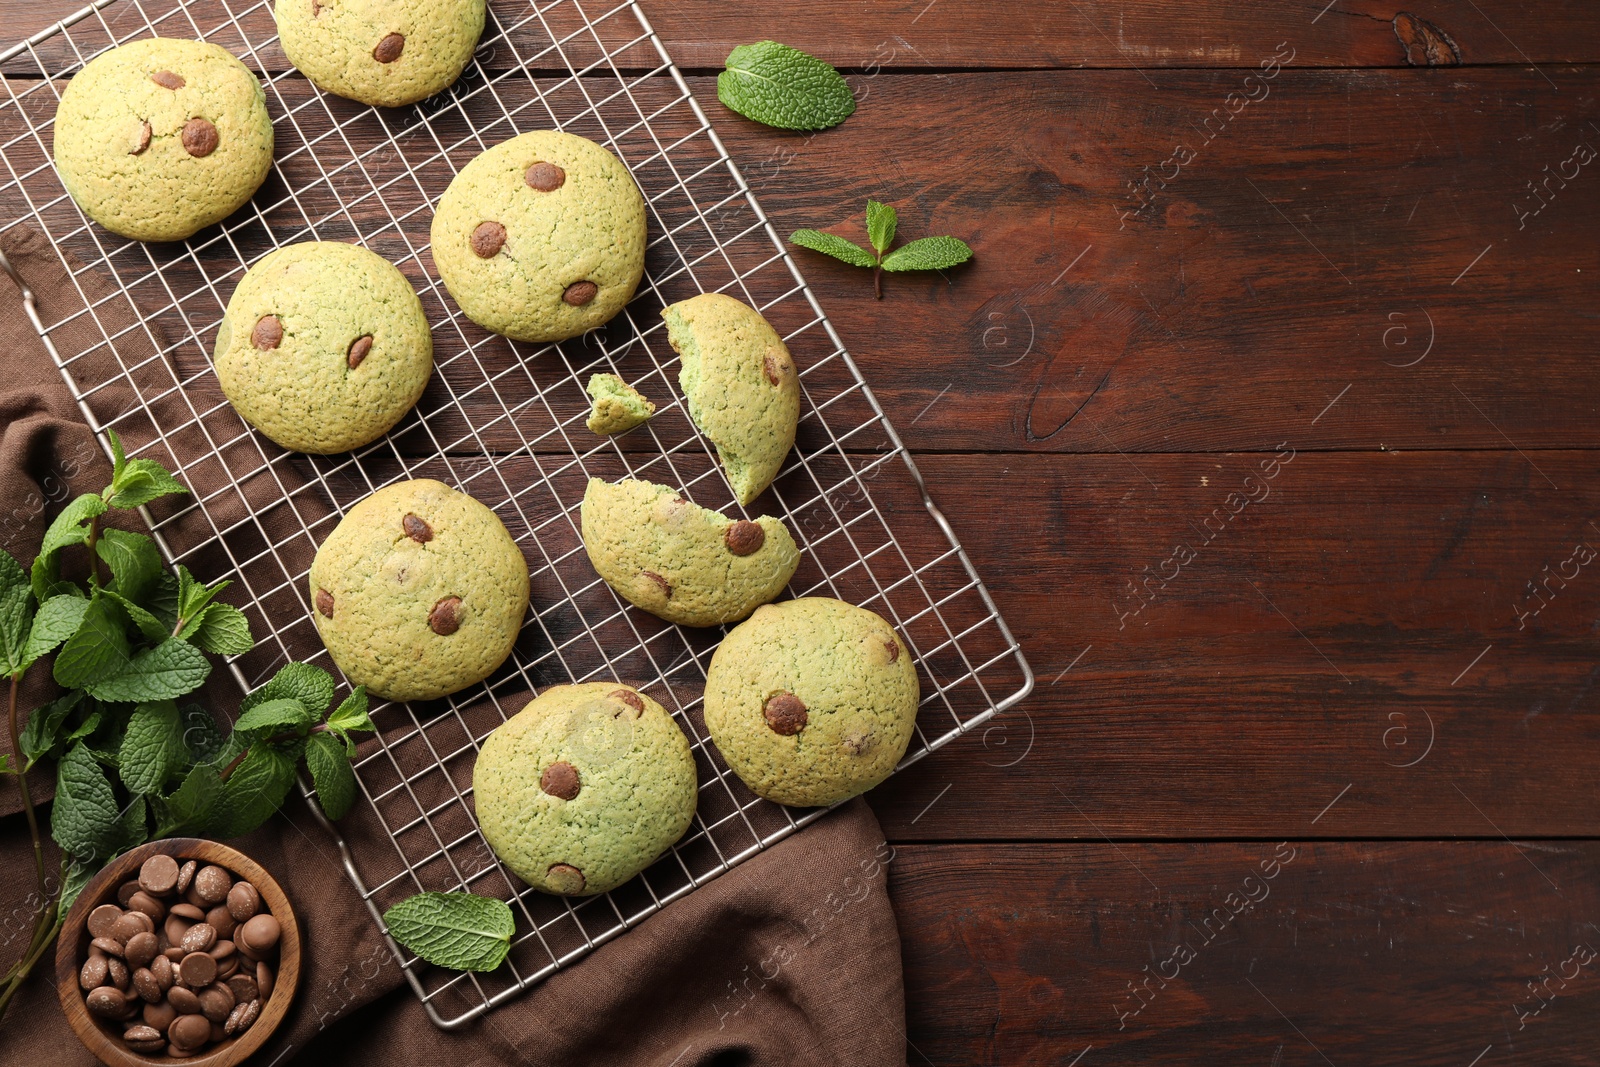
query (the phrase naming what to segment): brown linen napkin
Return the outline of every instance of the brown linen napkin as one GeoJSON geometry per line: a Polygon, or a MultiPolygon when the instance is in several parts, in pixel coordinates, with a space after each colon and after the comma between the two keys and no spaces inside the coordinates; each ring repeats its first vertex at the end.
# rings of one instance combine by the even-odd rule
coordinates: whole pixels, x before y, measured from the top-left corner
{"type": "MultiPolygon", "coordinates": [[[[305,929],[308,960],[293,1010],[255,1062],[265,1065],[338,1063],[358,1067],[429,1061],[467,1067],[482,1064],[799,1064],[904,1065],[903,992],[898,935],[885,887],[890,850],[870,809],[859,799],[695,892],[526,993],[457,1031],[443,1032],[430,1024],[344,871],[335,847],[301,800],[293,797],[268,825],[235,843],[284,883],[305,929]]],[[[64,501],[103,485],[110,471],[59,374],[25,316],[15,286],[0,276],[0,357],[6,372],[0,392],[0,544],[26,564],[64,501]]],[[[91,1064],[59,1009],[49,962],[39,967],[0,1026],[0,1064],[91,1064]]],[[[16,789],[7,776],[0,804],[0,964],[21,951],[36,907],[29,840],[16,789]]],[[[79,298],[45,239],[20,225],[0,235],[0,247],[37,293],[47,323],[61,322],[79,298]]],[[[64,357],[105,358],[98,326],[82,317],[52,334],[64,357]]],[[[391,848],[365,803],[340,824],[352,851],[391,848]]],[[[297,486],[294,464],[283,464],[261,486],[247,485],[239,506],[297,486]]],[[[154,330],[129,330],[117,342],[124,364],[159,352],[154,330]]],[[[227,677],[215,677],[202,695],[207,706],[234,714],[238,694],[227,677]]],[[[203,454],[205,436],[198,427],[167,442],[179,464],[203,454]]],[[[133,309],[112,300],[95,309],[110,333],[136,324],[133,309]]],[[[42,665],[28,677],[28,708],[49,696],[50,682],[42,665]]],[[[90,400],[103,420],[131,399],[108,389],[90,400]]],[[[92,303],[112,292],[105,281],[87,273],[76,278],[92,303]]],[[[190,487],[204,495],[206,465],[195,465],[190,487]]],[[[49,781],[36,774],[35,803],[49,796],[49,781]]],[[[443,1003],[440,1012],[452,1017],[466,1005],[443,1003]]]]}

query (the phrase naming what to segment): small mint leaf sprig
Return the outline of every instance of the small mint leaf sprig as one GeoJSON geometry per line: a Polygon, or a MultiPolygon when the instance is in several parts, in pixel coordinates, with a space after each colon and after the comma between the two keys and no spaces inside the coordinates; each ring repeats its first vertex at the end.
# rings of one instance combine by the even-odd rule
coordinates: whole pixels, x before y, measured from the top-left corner
{"type": "Polygon", "coordinates": [[[867,208],[867,230],[872,249],[865,248],[839,236],[810,229],[797,230],[789,236],[791,243],[831,256],[853,266],[873,268],[876,299],[883,299],[881,276],[883,271],[943,270],[967,262],[974,254],[965,242],[950,236],[940,236],[918,239],[890,251],[897,231],[897,213],[892,206],[869,200],[867,208]]]}

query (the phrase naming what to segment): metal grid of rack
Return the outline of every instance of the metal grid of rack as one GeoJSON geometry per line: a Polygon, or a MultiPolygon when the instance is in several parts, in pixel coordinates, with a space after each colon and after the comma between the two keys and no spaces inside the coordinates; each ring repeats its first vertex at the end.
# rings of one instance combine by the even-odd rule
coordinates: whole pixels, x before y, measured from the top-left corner
{"type": "Polygon", "coordinates": [[[167,556],[209,579],[233,578],[260,644],[229,667],[246,690],[291,658],[332,666],[313,630],[305,578],[316,547],[351,504],[396,479],[433,476],[479,498],[503,519],[531,565],[533,605],[510,661],[488,680],[446,701],[374,707],[379,738],[358,760],[359,818],[376,829],[354,847],[332,827],[350,876],[374,915],[414,891],[468,889],[511,901],[518,930],[508,962],[490,975],[435,970],[389,942],[434,1023],[451,1028],[487,1011],[824,813],[788,809],[754,797],[725,767],[698,716],[704,672],[721,633],[672,627],[620,601],[586,562],[576,516],[588,476],[669,482],[701,505],[739,513],[707,443],[692,428],[680,399],[659,308],[702,291],[724,291],[758,308],[786,339],[801,372],[802,414],[795,451],[759,509],[782,517],[803,550],[791,594],[833,596],[871,608],[893,621],[915,654],[924,696],[905,766],[978,726],[1026,696],[1034,681],[1025,659],[902,444],[638,5],[597,0],[494,0],[478,55],[455,87],[415,107],[375,110],[321,93],[292,71],[278,46],[269,2],[103,0],[0,55],[9,77],[0,104],[0,234],[22,223],[42,232],[59,252],[80,298],[57,322],[29,310],[94,430],[116,429],[135,453],[159,459],[197,490],[187,502],[146,516],[167,556]],[[623,680],[645,689],[673,714],[691,741],[701,782],[697,815],[686,837],[642,876],[604,896],[569,901],[535,894],[497,863],[472,818],[471,767],[480,743],[534,691],[554,683],[623,680]],[[434,329],[436,373],[417,409],[383,439],[350,455],[316,457],[285,453],[242,423],[220,394],[208,358],[228,295],[248,266],[275,248],[307,239],[356,241],[397,264],[417,288],[434,329]],[[484,332],[462,316],[434,275],[426,241],[432,205],[458,169],[487,146],[534,128],[560,128],[601,142],[629,166],[647,199],[651,237],[640,294],[609,326],[558,346],[522,346],[484,332]],[[262,79],[276,131],[275,172],[246,208],[181,245],[128,243],[87,222],[67,196],[49,160],[51,123],[65,82],[87,61],[112,46],[150,35],[209,39],[236,54],[262,79]],[[658,414],[643,430],[612,440],[585,431],[587,375],[615,372],[658,401],[658,414]]]}

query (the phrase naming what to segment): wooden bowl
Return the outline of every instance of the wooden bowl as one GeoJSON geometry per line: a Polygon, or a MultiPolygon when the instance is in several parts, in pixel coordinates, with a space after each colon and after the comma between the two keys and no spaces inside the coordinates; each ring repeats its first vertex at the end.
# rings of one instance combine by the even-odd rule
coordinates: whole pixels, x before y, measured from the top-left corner
{"type": "Polygon", "coordinates": [[[264,868],[237,850],[213,841],[190,838],[174,838],[147,843],[115,859],[88,883],[68,913],[58,943],[56,965],[59,998],[72,1029],[86,1048],[108,1067],[148,1067],[151,1063],[172,1064],[180,1061],[188,1067],[233,1067],[244,1062],[267,1040],[284,1019],[295,994],[300,973],[302,945],[297,918],[281,886],[264,868]],[[281,931],[277,971],[272,992],[254,1024],[241,1035],[210,1045],[197,1055],[176,1062],[163,1052],[149,1056],[132,1051],[121,1039],[122,1025],[105,1023],[89,1013],[78,980],[91,938],[86,924],[89,913],[100,904],[115,903],[119,886],[137,877],[144,861],[157,854],[170,855],[181,864],[190,859],[223,867],[256,887],[267,910],[280,922],[281,931]]]}

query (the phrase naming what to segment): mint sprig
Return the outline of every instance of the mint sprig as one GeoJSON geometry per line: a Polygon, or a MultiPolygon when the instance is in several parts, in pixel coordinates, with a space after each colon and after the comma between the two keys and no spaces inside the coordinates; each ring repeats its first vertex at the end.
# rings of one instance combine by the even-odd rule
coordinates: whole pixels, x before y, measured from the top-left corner
{"type": "Polygon", "coordinates": [[[778,128],[796,130],[818,130],[840,124],[854,112],[856,103],[848,84],[831,65],[805,52],[769,39],[733,48],[726,61],[726,69],[717,76],[718,99],[732,110],[759,123],[778,128]]]}
{"type": "Polygon", "coordinates": [[[836,235],[810,229],[797,230],[790,235],[791,243],[825,254],[854,266],[874,268],[874,288],[877,299],[883,299],[881,276],[883,271],[943,270],[965,263],[973,257],[972,249],[964,242],[951,236],[937,236],[915,240],[891,251],[897,228],[897,213],[892,206],[869,199],[867,209],[867,230],[872,249],[868,249],[836,235]]]}
{"type": "Polygon", "coordinates": [[[424,891],[387,908],[383,917],[392,938],[424,960],[435,965],[463,971],[491,971],[498,967],[508,953],[515,928],[514,917],[508,905],[500,900],[465,892],[440,893],[424,891]]]}
{"type": "Polygon", "coordinates": [[[308,765],[324,810],[334,819],[348,811],[356,796],[351,732],[372,731],[365,692],[357,688],[330,716],[335,684],[326,670],[292,663],[245,700],[236,728],[226,736],[209,710],[177,701],[201,687],[213,668],[206,655],[243,655],[255,645],[247,618],[239,609],[216,598],[230,583],[206,584],[181,566],[168,571],[153,540],[145,534],[101,527],[105,516],[188,491],[154,459],[128,458],[116,433],[107,431],[114,461],[111,485],[70,501],[47,529],[39,554],[28,569],[0,550],[0,673],[9,683],[9,753],[0,753],[0,773],[15,774],[33,841],[38,899],[42,901],[25,954],[0,980],[0,1016],[56,937],[64,914],[81,888],[110,858],[156,835],[237,836],[255,829],[275,812],[293,786],[303,758],[308,765]],[[47,759],[58,764],[49,830],[65,855],[56,890],[46,876],[40,823],[28,790],[26,772],[47,759]],[[53,653],[49,669],[64,693],[23,720],[19,700],[23,675],[53,653]],[[69,552],[88,578],[81,582],[63,578],[69,552]]]}

